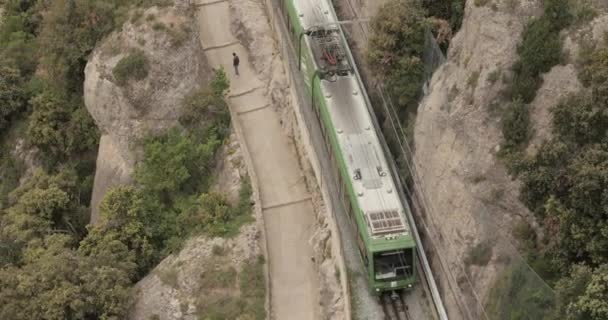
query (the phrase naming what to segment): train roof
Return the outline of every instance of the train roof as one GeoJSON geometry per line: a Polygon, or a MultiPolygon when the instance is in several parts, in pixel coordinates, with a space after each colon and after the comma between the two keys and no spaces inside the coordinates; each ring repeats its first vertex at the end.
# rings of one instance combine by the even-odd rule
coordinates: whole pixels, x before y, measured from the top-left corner
{"type": "Polygon", "coordinates": [[[333,9],[327,1],[321,1],[301,0],[299,1],[293,1],[294,6],[299,14],[300,22],[303,28],[306,29],[317,26],[338,21],[333,15],[333,9]]]}
{"type": "MultiPolygon", "coordinates": [[[[321,86],[329,113],[339,142],[341,154],[350,177],[349,181],[352,185],[357,198],[360,209],[363,213],[368,233],[372,239],[384,238],[387,236],[410,235],[410,229],[405,217],[404,207],[394,184],[388,164],[367,105],[363,90],[355,74],[351,72],[344,76],[336,76],[330,81],[321,81],[321,86]]],[[[293,1],[301,23],[304,29],[330,24],[337,21],[328,1],[305,1],[293,1]]],[[[310,47],[314,47],[310,44],[311,39],[306,37],[310,47]]]]}
{"type": "Polygon", "coordinates": [[[371,236],[381,236],[389,234],[409,233],[409,229],[405,219],[405,212],[391,176],[390,170],[378,137],[373,126],[373,122],[367,108],[366,102],[355,75],[337,77],[336,82],[322,81],[321,83],[331,118],[335,128],[343,157],[355,192],[361,209],[365,215],[371,236]]]}

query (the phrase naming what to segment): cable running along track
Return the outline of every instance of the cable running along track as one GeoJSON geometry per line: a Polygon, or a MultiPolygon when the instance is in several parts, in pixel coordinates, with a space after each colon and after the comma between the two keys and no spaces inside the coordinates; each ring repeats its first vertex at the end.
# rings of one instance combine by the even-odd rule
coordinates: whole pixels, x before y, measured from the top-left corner
{"type": "MultiPolygon", "coordinates": [[[[416,227],[414,221],[413,216],[409,215],[407,217],[412,229],[418,247],[417,254],[418,264],[422,268],[419,268],[430,291],[435,309],[440,320],[447,320],[448,318],[440,295],[423,247],[416,227]]],[[[374,128],[378,133],[384,151],[388,159],[390,169],[395,179],[401,199],[405,202],[408,201],[403,191],[407,186],[402,185],[396,165],[380,129],[369,99],[367,92],[362,92],[367,102],[368,110],[373,118],[374,128]]],[[[403,294],[398,294],[398,298],[388,296],[388,300],[384,295],[382,298],[382,303],[387,319],[409,319],[403,294]],[[395,311],[395,317],[390,318],[393,314],[391,310],[395,311]],[[402,315],[398,312],[402,309],[402,315]]],[[[349,58],[352,62],[354,72],[362,88],[365,88],[353,56],[349,45],[346,41],[341,24],[339,25],[346,47],[346,52],[349,58]]],[[[368,32],[362,25],[355,13],[350,0],[346,0],[354,17],[354,21],[357,21],[366,40],[368,40],[368,32]]],[[[337,15],[332,5],[332,10],[334,10],[334,14],[337,18],[337,15]]]]}

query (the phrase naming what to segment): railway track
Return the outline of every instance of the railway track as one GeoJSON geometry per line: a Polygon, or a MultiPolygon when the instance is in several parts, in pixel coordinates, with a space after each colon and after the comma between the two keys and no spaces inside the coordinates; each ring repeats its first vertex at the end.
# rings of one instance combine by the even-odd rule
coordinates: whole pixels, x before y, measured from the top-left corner
{"type": "MultiPolygon", "coordinates": [[[[437,287],[416,227],[413,217],[409,215],[408,219],[413,227],[413,229],[419,249],[416,259],[417,268],[420,272],[421,276],[424,281],[419,282],[429,294],[434,305],[437,318],[441,320],[448,320],[447,314],[437,287]]],[[[385,314],[385,319],[391,320],[395,319],[400,320],[411,320],[405,298],[405,292],[400,292],[395,294],[386,294],[381,297],[381,304],[385,314]]],[[[351,0],[343,0],[347,5],[347,10],[350,11],[350,17],[346,18],[354,21],[359,21],[359,17],[351,0]]],[[[363,23],[359,22],[358,25],[364,40],[367,42],[369,41],[369,30],[365,27],[363,23]]],[[[393,172],[398,172],[396,165],[393,161],[391,165],[393,172]]],[[[384,141],[384,150],[390,154],[388,147],[384,141]]],[[[373,109],[369,112],[373,115],[373,109]]],[[[355,60],[352,54],[351,59],[355,60]]],[[[384,100],[384,94],[381,94],[384,100]]],[[[404,193],[403,197],[406,198],[404,193]]]]}
{"type": "Polygon", "coordinates": [[[405,301],[403,292],[393,292],[381,295],[381,302],[385,315],[385,320],[411,320],[409,313],[408,307],[405,301]]]}

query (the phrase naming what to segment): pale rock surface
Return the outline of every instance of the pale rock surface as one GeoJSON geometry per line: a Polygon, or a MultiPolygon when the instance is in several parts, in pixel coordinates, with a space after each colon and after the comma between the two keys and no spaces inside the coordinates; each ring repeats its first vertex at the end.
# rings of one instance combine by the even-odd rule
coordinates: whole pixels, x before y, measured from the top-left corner
{"type": "MultiPolygon", "coordinates": [[[[500,117],[507,102],[500,100],[500,92],[505,86],[503,75],[509,76],[511,67],[518,58],[516,50],[526,23],[529,19],[542,13],[542,0],[494,1],[497,11],[489,5],[476,6],[473,1],[467,1],[462,29],[455,36],[448,54],[448,62],[437,70],[431,82],[429,93],[420,104],[415,126],[415,166],[427,196],[429,209],[423,220],[428,230],[427,235],[438,248],[435,254],[443,260],[443,268],[436,268],[440,287],[447,291],[450,287],[461,300],[461,306],[447,304],[448,312],[454,315],[459,314],[464,318],[480,319],[484,317],[482,309],[498,274],[509,261],[522,261],[511,233],[516,222],[523,219],[534,225],[534,217],[519,200],[519,182],[511,179],[498,155],[502,138],[500,117]],[[491,249],[491,260],[484,266],[467,265],[465,261],[472,249],[479,244],[489,245],[491,249]],[[497,81],[488,80],[491,73],[499,74],[497,81]]],[[[551,109],[565,96],[581,88],[575,64],[557,65],[543,77],[544,82],[530,108],[532,135],[528,153],[533,155],[542,143],[551,136],[551,109]]],[[[606,16],[601,15],[581,29],[578,34],[586,33],[596,40],[608,26],[606,16]]],[[[578,38],[567,29],[562,35],[566,49],[573,58],[578,54],[578,38]]]]}
{"type": "Polygon", "coordinates": [[[245,262],[256,258],[260,255],[259,242],[259,231],[254,223],[241,228],[241,233],[234,239],[210,238],[202,236],[190,239],[182,250],[177,254],[172,255],[163,260],[148,276],[138,282],[134,289],[137,293],[136,301],[131,311],[129,320],[148,320],[152,319],[165,320],[198,320],[197,303],[207,297],[201,296],[200,291],[205,289],[200,286],[201,274],[214,271],[206,269],[212,265],[214,246],[224,248],[229,256],[230,265],[239,271],[245,262]],[[172,277],[176,280],[163,280],[172,277]]]}
{"type": "Polygon", "coordinates": [[[530,119],[532,126],[531,138],[527,150],[527,154],[535,154],[543,143],[551,137],[552,127],[552,119],[551,108],[557,105],[563,99],[570,94],[576,93],[582,89],[582,85],[578,79],[578,73],[574,65],[570,64],[563,66],[556,66],[543,76],[544,81],[535,98],[530,105],[530,119]]]}
{"type": "Polygon", "coordinates": [[[130,182],[143,138],[148,134],[158,133],[176,125],[180,114],[181,103],[184,97],[208,83],[211,73],[201,48],[198,32],[194,26],[191,7],[189,0],[175,0],[174,6],[162,8],[153,7],[146,10],[137,21],[130,20],[118,31],[111,34],[97,47],[91,56],[85,70],[84,98],[86,106],[102,133],[97,164],[97,168],[91,206],[92,210],[92,222],[96,220],[98,213],[98,205],[108,189],[117,185],[130,182]],[[141,81],[130,81],[124,86],[118,86],[112,72],[117,63],[135,49],[144,52],[149,62],[149,75],[141,81]],[[180,32],[183,37],[180,43],[175,42],[180,32]],[[162,23],[166,29],[152,27],[162,23]]]}

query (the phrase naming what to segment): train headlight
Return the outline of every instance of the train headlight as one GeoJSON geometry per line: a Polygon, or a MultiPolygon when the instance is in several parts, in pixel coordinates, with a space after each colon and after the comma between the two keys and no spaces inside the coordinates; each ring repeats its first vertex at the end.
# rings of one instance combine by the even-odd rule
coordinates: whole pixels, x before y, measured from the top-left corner
{"type": "Polygon", "coordinates": [[[380,289],[378,288],[375,289],[377,290],[375,291],[380,292],[380,289]]]}
{"type": "Polygon", "coordinates": [[[412,284],[408,284],[408,288],[411,288],[412,286],[412,284]]]}

